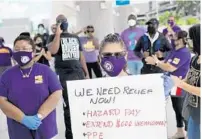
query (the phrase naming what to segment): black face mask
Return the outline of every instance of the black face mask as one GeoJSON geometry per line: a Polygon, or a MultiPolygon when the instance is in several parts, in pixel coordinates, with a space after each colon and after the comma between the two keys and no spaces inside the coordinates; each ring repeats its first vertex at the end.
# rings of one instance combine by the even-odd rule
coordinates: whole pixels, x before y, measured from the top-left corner
{"type": "Polygon", "coordinates": [[[42,47],[43,45],[43,43],[42,42],[35,44],[39,47],[42,47]]]}
{"type": "Polygon", "coordinates": [[[149,33],[151,34],[155,34],[156,32],[156,31],[155,27],[149,26],[148,25],[148,29],[147,27],[149,33]]]}
{"type": "Polygon", "coordinates": [[[66,22],[62,22],[60,26],[61,30],[63,30],[63,32],[67,30],[68,26],[68,23],[66,22]]]}

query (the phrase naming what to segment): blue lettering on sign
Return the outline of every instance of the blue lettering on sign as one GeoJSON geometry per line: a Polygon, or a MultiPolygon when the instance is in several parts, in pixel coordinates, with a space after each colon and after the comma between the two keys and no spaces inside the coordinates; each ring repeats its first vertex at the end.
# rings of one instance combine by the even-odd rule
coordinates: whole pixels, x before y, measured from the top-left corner
{"type": "Polygon", "coordinates": [[[132,33],[130,33],[129,37],[128,35],[129,43],[129,50],[134,50],[136,45],[136,39],[135,41],[136,33],[134,32],[132,33]]]}
{"type": "Polygon", "coordinates": [[[130,4],[130,0],[116,0],[116,5],[129,5],[130,4]]]}

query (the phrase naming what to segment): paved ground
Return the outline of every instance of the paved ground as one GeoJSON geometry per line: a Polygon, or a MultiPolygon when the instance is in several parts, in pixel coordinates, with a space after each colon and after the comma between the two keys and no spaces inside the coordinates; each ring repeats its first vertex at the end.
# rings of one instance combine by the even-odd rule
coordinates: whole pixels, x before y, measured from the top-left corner
{"type": "MultiPolygon", "coordinates": [[[[172,101],[168,100],[167,105],[167,113],[168,129],[168,135],[171,136],[175,133],[176,130],[175,125],[176,124],[173,110],[172,109],[171,102],[172,101]]],[[[56,137],[56,139],[65,139],[64,134],[65,132],[63,117],[62,102],[62,100],[58,106],[57,111],[57,117],[59,133],[56,137]]],[[[2,112],[0,110],[0,139],[9,139],[7,133],[6,119],[2,112]]]]}

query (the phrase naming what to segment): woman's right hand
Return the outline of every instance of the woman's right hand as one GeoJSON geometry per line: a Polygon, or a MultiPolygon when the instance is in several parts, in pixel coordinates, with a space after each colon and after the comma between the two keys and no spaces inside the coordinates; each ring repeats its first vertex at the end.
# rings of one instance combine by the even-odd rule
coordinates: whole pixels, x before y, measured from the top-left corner
{"type": "Polygon", "coordinates": [[[22,120],[21,123],[27,127],[28,129],[33,130],[37,130],[41,124],[42,123],[41,120],[37,115],[33,116],[27,116],[25,115],[22,120]]]}

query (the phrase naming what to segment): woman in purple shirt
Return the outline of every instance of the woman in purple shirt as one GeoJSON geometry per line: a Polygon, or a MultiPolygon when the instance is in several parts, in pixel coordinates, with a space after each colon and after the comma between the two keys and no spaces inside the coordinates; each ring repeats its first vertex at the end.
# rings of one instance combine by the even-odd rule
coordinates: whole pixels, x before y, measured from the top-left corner
{"type": "MultiPolygon", "coordinates": [[[[163,70],[170,73],[170,74],[174,75],[183,79],[185,79],[187,72],[188,72],[191,59],[191,54],[188,48],[186,47],[187,43],[187,35],[188,35],[186,31],[179,31],[174,37],[175,45],[175,49],[173,49],[165,61],[159,61],[156,56],[151,57],[147,57],[146,60],[147,64],[155,65],[159,67],[163,70]]],[[[172,137],[175,138],[183,138],[186,136],[183,127],[183,123],[184,119],[182,116],[182,105],[183,103],[182,90],[181,88],[177,88],[175,94],[172,94],[171,97],[173,108],[175,112],[176,116],[177,126],[177,133],[172,137]]],[[[187,127],[186,121],[185,124],[185,131],[187,127]]]]}
{"type": "Polygon", "coordinates": [[[189,30],[189,34],[191,41],[193,44],[193,51],[196,55],[192,58],[189,71],[187,75],[186,82],[175,76],[172,76],[172,80],[170,82],[174,81],[175,86],[177,86],[181,88],[186,91],[186,95],[185,100],[183,106],[183,112],[182,112],[185,119],[188,120],[188,139],[200,139],[201,131],[200,132],[201,124],[201,98],[201,72],[201,46],[200,41],[201,37],[200,32],[201,34],[200,24],[199,24],[192,26],[189,30]]]}
{"type": "Polygon", "coordinates": [[[0,77],[4,71],[12,66],[12,51],[8,46],[7,48],[4,44],[4,40],[1,36],[0,39],[0,77]]]}
{"type": "Polygon", "coordinates": [[[8,131],[10,139],[50,139],[57,135],[56,115],[56,111],[55,109],[59,100],[60,100],[62,93],[62,88],[56,74],[47,66],[38,63],[34,63],[33,56],[34,56],[35,46],[33,41],[30,37],[26,36],[18,36],[14,42],[14,51],[13,56],[18,65],[11,68],[4,72],[0,79],[0,108],[4,113],[7,117],[8,131]]]}
{"type": "Polygon", "coordinates": [[[87,25],[85,32],[84,30],[85,37],[80,37],[80,40],[84,51],[83,52],[86,62],[86,63],[88,70],[90,78],[92,78],[92,70],[93,70],[97,78],[102,77],[102,72],[100,66],[98,62],[98,57],[99,43],[98,39],[93,35],[94,31],[94,27],[89,25],[88,27],[87,25]]]}

